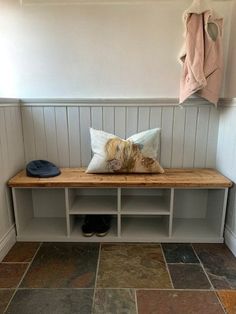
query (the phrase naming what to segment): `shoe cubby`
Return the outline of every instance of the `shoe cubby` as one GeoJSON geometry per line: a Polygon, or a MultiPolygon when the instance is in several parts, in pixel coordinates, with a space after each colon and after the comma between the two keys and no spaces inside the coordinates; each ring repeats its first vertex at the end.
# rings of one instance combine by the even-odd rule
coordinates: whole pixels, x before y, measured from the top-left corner
{"type": "Polygon", "coordinates": [[[13,198],[15,209],[15,216],[17,231],[17,239],[23,241],[28,241],[29,239],[33,241],[59,241],[64,239],[67,234],[67,229],[65,207],[65,189],[53,189],[33,188],[23,189],[19,188],[13,190],[13,198]]]}
{"type": "Polygon", "coordinates": [[[131,189],[121,189],[121,206],[120,210],[122,215],[170,215],[170,207],[171,193],[171,189],[150,189],[135,188],[131,189]]]}
{"type": "Polygon", "coordinates": [[[118,220],[116,215],[111,215],[111,219],[110,228],[108,232],[104,237],[100,236],[95,233],[91,236],[88,237],[83,234],[82,230],[82,226],[84,222],[85,218],[85,215],[71,215],[70,218],[70,234],[69,236],[71,241],[76,241],[81,240],[79,241],[99,242],[104,240],[102,239],[106,239],[106,241],[114,241],[117,239],[118,235],[118,228],[117,223],[118,225],[118,220]]]}
{"type": "Polygon", "coordinates": [[[76,188],[74,189],[67,189],[68,197],[68,210],[70,215],[81,214],[117,214],[117,189],[107,189],[99,188],[101,189],[93,188],[76,188]]]}
{"type": "Polygon", "coordinates": [[[227,189],[176,189],[175,193],[173,209],[174,214],[173,219],[172,237],[178,241],[186,241],[187,238],[191,242],[201,241],[206,242],[214,242],[217,238],[222,239],[223,235],[224,221],[226,204],[227,194],[227,189]]]}
{"type": "Polygon", "coordinates": [[[162,215],[157,216],[149,215],[145,216],[141,215],[126,215],[121,218],[121,239],[124,239],[126,241],[137,242],[135,241],[142,242],[154,242],[157,238],[161,241],[167,239],[169,235],[169,219],[167,215],[162,216],[162,215]]]}

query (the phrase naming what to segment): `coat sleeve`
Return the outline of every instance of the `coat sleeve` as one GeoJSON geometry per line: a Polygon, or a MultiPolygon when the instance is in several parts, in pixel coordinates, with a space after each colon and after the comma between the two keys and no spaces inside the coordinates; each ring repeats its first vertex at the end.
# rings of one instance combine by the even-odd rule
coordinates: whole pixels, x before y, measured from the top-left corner
{"type": "Polygon", "coordinates": [[[204,30],[204,19],[203,14],[190,14],[187,20],[187,26],[186,24],[187,29],[186,36],[186,59],[185,59],[187,70],[187,75],[185,79],[187,80],[188,89],[193,93],[206,86],[207,84],[204,72],[204,30]]]}

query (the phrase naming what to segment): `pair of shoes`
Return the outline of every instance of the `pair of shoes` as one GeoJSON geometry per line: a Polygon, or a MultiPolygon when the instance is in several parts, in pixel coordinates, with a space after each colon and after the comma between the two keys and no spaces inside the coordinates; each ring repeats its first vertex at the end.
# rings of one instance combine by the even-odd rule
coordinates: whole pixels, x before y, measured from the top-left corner
{"type": "Polygon", "coordinates": [[[82,226],[82,231],[84,236],[89,237],[93,236],[95,234],[100,237],[105,236],[108,232],[110,228],[110,224],[111,218],[109,215],[86,215],[85,218],[84,223],[82,226]]]}

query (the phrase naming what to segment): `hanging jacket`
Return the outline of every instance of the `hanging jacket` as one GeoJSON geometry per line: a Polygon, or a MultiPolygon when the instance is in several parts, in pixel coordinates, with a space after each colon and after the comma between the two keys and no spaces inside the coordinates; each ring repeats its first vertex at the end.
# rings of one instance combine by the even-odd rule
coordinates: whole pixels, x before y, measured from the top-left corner
{"type": "Polygon", "coordinates": [[[183,69],[180,84],[180,92],[179,103],[183,103],[187,98],[195,93],[201,97],[216,105],[218,101],[220,92],[223,69],[222,38],[223,19],[220,17],[201,0],[195,0],[192,5],[184,14],[184,21],[186,29],[185,36],[185,43],[180,58],[183,64],[183,69]]]}

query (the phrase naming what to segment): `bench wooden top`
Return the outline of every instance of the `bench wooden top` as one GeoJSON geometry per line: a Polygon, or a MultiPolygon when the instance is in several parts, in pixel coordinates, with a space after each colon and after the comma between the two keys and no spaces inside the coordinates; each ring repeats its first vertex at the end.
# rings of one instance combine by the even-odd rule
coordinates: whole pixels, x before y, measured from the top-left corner
{"type": "Polygon", "coordinates": [[[26,176],[25,169],[9,180],[8,185],[10,187],[24,187],[28,188],[33,187],[80,187],[157,187],[161,188],[180,187],[186,188],[190,187],[201,188],[226,188],[231,186],[232,182],[214,169],[195,169],[185,168],[173,169],[174,168],[166,169],[164,174],[86,174],[83,168],[62,168],[59,176],[51,178],[35,178],[26,176]]]}

